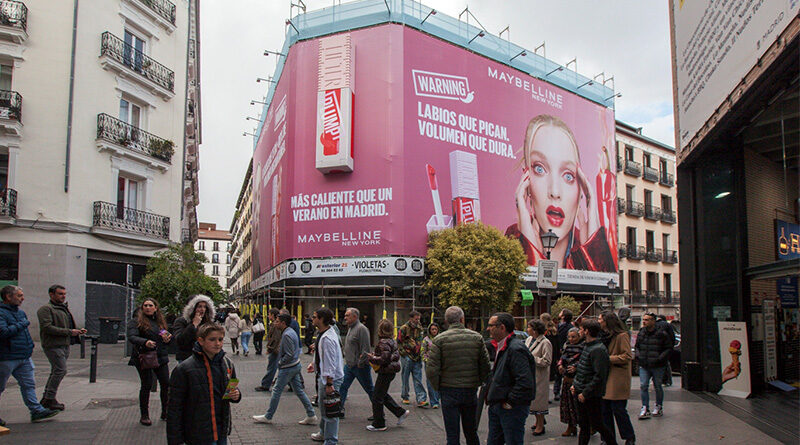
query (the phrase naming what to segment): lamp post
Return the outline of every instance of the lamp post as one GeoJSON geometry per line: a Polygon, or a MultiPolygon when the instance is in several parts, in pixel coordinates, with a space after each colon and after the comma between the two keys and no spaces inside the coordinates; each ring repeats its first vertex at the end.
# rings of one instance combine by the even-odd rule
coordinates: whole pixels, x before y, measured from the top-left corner
{"type": "MultiPolygon", "coordinates": [[[[551,256],[551,251],[555,246],[559,238],[556,234],[552,232],[552,228],[547,230],[549,231],[541,235],[541,239],[543,248],[545,251],[545,255],[549,261],[551,256]]],[[[553,292],[550,288],[545,291],[546,297],[546,307],[549,314],[551,307],[551,297],[553,292]]]]}

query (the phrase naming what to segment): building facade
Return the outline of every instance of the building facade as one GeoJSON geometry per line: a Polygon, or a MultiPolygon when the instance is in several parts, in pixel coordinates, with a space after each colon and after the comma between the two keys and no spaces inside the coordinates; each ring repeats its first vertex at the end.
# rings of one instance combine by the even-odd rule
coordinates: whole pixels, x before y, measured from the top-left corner
{"type": "Polygon", "coordinates": [[[677,250],[678,240],[675,175],[675,154],[673,148],[641,135],[641,129],[616,121],[617,163],[617,222],[620,286],[623,298],[615,304],[631,306],[633,327],[639,326],[642,313],[652,312],[680,319],[679,271],[677,250]]]}
{"type": "Polygon", "coordinates": [[[227,286],[232,296],[237,297],[249,293],[252,276],[251,260],[252,244],[252,159],[245,174],[239,197],[238,197],[230,231],[232,237],[231,252],[231,273],[229,277],[227,286]]]}
{"type": "MultiPolygon", "coordinates": [[[[104,299],[103,285],[137,285],[149,257],[172,242],[195,236],[197,194],[196,179],[199,132],[198,0],[132,0],[56,2],[35,0],[26,2],[0,1],[0,208],[1,277],[4,283],[16,283],[25,289],[29,310],[47,301],[47,287],[56,282],[66,286],[77,323],[95,329],[97,315],[126,316],[124,302],[110,313],[100,313],[97,304],[104,299]]],[[[35,316],[30,331],[38,334],[35,316]]]]}
{"type": "Polygon", "coordinates": [[[223,290],[228,291],[228,280],[231,274],[231,258],[232,238],[229,231],[221,230],[217,230],[216,224],[199,222],[198,240],[195,243],[195,251],[205,256],[204,265],[204,273],[218,281],[223,290]]]}

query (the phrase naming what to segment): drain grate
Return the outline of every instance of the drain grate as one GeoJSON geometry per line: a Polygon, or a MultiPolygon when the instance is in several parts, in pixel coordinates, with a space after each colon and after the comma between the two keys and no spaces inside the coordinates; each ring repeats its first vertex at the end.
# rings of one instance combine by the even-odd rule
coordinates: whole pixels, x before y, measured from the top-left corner
{"type": "Polygon", "coordinates": [[[127,407],[132,406],[138,404],[138,399],[116,398],[109,398],[107,399],[92,399],[87,405],[84,409],[102,408],[115,409],[127,407]]]}

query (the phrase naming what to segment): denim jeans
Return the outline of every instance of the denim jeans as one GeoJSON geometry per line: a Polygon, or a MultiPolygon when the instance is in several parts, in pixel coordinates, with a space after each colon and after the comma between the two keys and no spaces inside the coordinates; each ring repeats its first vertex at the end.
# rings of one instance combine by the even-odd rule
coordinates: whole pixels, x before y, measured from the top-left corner
{"type": "Polygon", "coordinates": [[[476,388],[452,388],[440,387],[439,395],[441,396],[441,407],[446,433],[447,445],[460,445],[460,434],[459,427],[463,428],[467,445],[480,445],[477,433],[476,415],[477,411],[477,392],[476,388]]]}
{"type": "MultiPolygon", "coordinates": [[[[325,407],[323,402],[324,396],[326,393],[326,385],[324,379],[317,379],[318,405],[320,412],[320,433],[324,439],[324,445],[331,445],[338,444],[338,440],[339,418],[328,418],[325,413],[325,407]]],[[[333,386],[336,391],[340,390],[343,379],[338,379],[333,381],[333,386]]]]}
{"type": "MultiPolygon", "coordinates": [[[[432,386],[430,381],[426,378],[426,382],[429,399],[431,406],[436,406],[440,405],[440,397],[438,392],[432,386]]],[[[425,364],[425,368],[427,368],[427,364],[425,364]]]]}
{"type": "Polygon", "coordinates": [[[612,435],[616,436],[615,423],[619,426],[620,436],[623,440],[635,440],[635,433],[627,411],[627,400],[603,400],[602,405],[602,410],[603,422],[612,435]]]}
{"type": "Polygon", "coordinates": [[[273,379],[277,371],[278,355],[277,353],[269,353],[268,356],[267,372],[261,381],[261,386],[265,388],[270,388],[272,384],[273,379]]]}
{"type": "Polygon", "coordinates": [[[665,367],[658,367],[650,368],[640,367],[639,372],[642,406],[649,407],[649,382],[652,377],[655,390],[656,401],[656,405],[663,406],[663,400],[664,396],[662,384],[665,367]]]}
{"type": "Polygon", "coordinates": [[[401,357],[401,364],[402,368],[401,377],[401,399],[405,400],[409,400],[409,375],[411,375],[413,380],[415,396],[418,404],[425,402],[427,399],[427,394],[422,382],[422,361],[415,361],[407,357],[401,357]]]}
{"type": "Polygon", "coordinates": [[[70,346],[61,346],[43,350],[51,365],[51,372],[46,384],[43,396],[44,399],[55,399],[58,388],[63,378],[67,373],[67,362],[70,351],[70,346]]]}
{"type": "Polygon", "coordinates": [[[369,365],[365,365],[364,367],[350,367],[345,364],[343,381],[339,391],[340,393],[342,406],[344,407],[349,389],[353,381],[357,379],[360,384],[370,398],[371,401],[374,387],[371,373],[371,369],[369,365]]]}
{"type": "Polygon", "coordinates": [[[488,431],[487,445],[523,445],[525,433],[525,424],[529,409],[528,404],[514,406],[510,409],[505,409],[500,402],[490,406],[488,410],[489,432],[488,431]]]}
{"type": "Polygon", "coordinates": [[[252,332],[242,332],[241,335],[241,343],[242,349],[244,353],[249,353],[249,342],[252,335],[252,332]]]}
{"type": "Polygon", "coordinates": [[[291,367],[279,369],[276,383],[272,389],[271,397],[268,410],[265,415],[267,419],[272,419],[278,407],[283,389],[289,384],[297,397],[299,398],[305,409],[307,417],[313,417],[315,414],[314,409],[308,397],[305,393],[300,377],[301,370],[301,364],[299,363],[291,367]]]}
{"type": "Polygon", "coordinates": [[[34,364],[32,358],[12,360],[4,360],[0,361],[0,396],[5,388],[9,377],[13,375],[18,382],[24,403],[32,414],[46,410],[38,401],[36,396],[34,374],[34,364]]]}

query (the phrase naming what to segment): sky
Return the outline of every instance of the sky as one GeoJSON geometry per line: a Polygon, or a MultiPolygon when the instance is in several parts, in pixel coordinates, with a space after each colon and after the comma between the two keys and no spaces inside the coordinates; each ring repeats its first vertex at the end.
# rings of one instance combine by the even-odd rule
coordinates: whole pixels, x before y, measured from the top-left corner
{"type": "MultiPolygon", "coordinates": [[[[424,4],[442,13],[455,17],[468,6],[470,11],[490,33],[497,34],[508,25],[510,41],[531,50],[544,42],[547,58],[563,65],[577,57],[577,72],[589,78],[603,72],[607,78],[613,76],[616,91],[623,96],[616,99],[616,119],[643,128],[644,135],[674,147],[674,130],[668,8],[668,1],[615,0],[611,3],[591,0],[481,0],[426,0],[424,4]]],[[[284,42],[286,21],[290,12],[290,0],[215,0],[201,3],[200,24],[202,143],[200,150],[200,204],[198,208],[199,221],[214,223],[221,229],[228,230],[253,148],[253,138],[242,133],[253,133],[257,122],[246,117],[259,118],[261,104],[250,105],[251,100],[263,100],[270,83],[256,83],[256,78],[270,76],[275,70],[276,56],[263,56],[264,50],[280,51],[284,42]]],[[[304,0],[309,11],[331,6],[335,0],[304,0]]]]}

